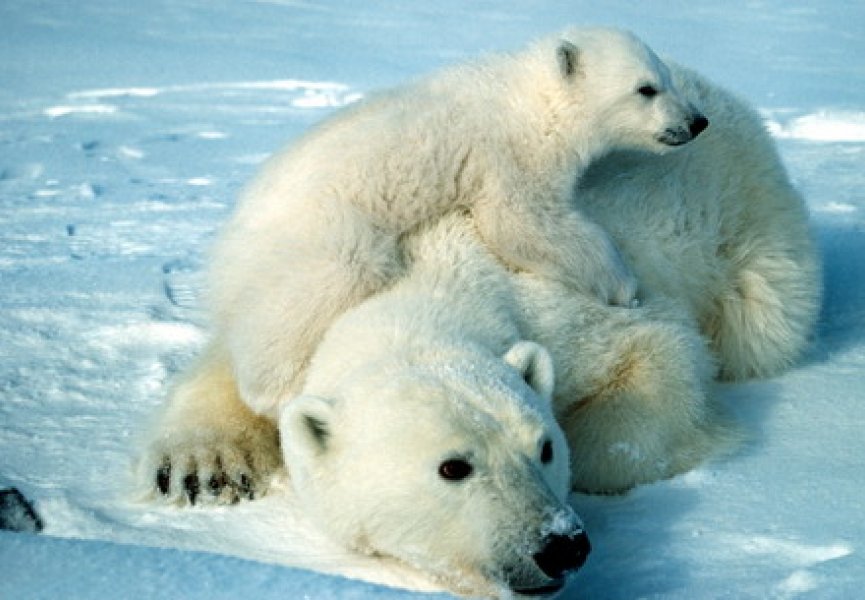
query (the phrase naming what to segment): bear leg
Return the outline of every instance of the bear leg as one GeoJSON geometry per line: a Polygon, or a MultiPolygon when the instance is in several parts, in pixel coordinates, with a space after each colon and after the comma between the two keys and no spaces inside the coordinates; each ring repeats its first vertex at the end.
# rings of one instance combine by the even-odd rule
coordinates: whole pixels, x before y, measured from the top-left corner
{"type": "Polygon", "coordinates": [[[183,504],[225,504],[261,496],[267,489],[270,476],[279,468],[281,461],[277,429],[273,422],[252,412],[240,399],[229,363],[224,357],[224,352],[213,343],[186,376],[173,389],[151,432],[151,438],[138,465],[138,479],[145,495],[183,504]]]}
{"type": "Polygon", "coordinates": [[[549,348],[555,361],[556,385],[553,407],[571,448],[572,484],[575,490],[597,493],[621,493],[636,485],[668,477],[689,470],[736,439],[736,435],[715,406],[709,393],[716,367],[711,354],[693,319],[684,307],[668,297],[649,297],[640,308],[626,309],[604,305],[593,298],[570,293],[562,285],[523,275],[517,281],[528,337],[549,348]]]}
{"type": "MultiPolygon", "coordinates": [[[[595,493],[621,493],[636,485],[670,477],[692,469],[732,439],[731,432],[708,395],[712,363],[704,342],[693,330],[676,323],[647,319],[617,326],[608,339],[596,338],[593,343],[602,344],[604,360],[594,364],[598,369],[593,376],[587,377],[578,393],[562,402],[558,415],[571,447],[572,485],[576,491],[595,493]]],[[[578,348],[573,359],[584,361],[594,355],[578,348]]]]}
{"type": "Polygon", "coordinates": [[[811,334],[818,314],[821,292],[821,270],[802,199],[785,180],[779,180],[777,173],[770,172],[748,187],[749,197],[741,202],[744,208],[738,219],[739,226],[728,233],[719,253],[728,265],[728,273],[709,313],[701,318],[701,329],[709,339],[719,361],[721,378],[731,380],[772,376],[788,367],[799,357],[811,334]]]}
{"type": "Polygon", "coordinates": [[[347,219],[324,230],[320,227],[291,239],[277,239],[250,258],[225,255],[216,266],[214,282],[234,289],[230,295],[222,291],[215,295],[218,309],[214,318],[216,328],[226,341],[240,397],[256,413],[276,420],[280,404],[300,393],[309,361],[325,333],[338,317],[370,296],[390,285],[402,271],[402,254],[397,237],[374,227],[360,216],[353,222],[347,219]]]}

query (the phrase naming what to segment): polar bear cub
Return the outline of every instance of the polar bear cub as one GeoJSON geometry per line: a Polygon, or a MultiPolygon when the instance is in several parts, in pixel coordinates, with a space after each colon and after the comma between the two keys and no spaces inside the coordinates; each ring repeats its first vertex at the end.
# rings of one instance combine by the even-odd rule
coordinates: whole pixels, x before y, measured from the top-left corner
{"type": "Polygon", "coordinates": [[[274,416],[280,402],[298,393],[309,356],[332,321],[346,309],[394,282],[404,270],[402,239],[417,228],[455,210],[469,210],[483,242],[509,268],[541,274],[615,304],[628,305],[635,296],[636,283],[607,234],[578,210],[573,198],[574,182],[594,158],[616,149],[639,149],[659,154],[691,141],[709,122],[676,88],[664,63],[636,37],[620,31],[573,29],[546,39],[515,55],[499,55],[446,70],[412,85],[385,92],[345,109],[272,158],[248,187],[217,245],[210,275],[215,325],[225,338],[243,399],[258,413],[274,416]]]}

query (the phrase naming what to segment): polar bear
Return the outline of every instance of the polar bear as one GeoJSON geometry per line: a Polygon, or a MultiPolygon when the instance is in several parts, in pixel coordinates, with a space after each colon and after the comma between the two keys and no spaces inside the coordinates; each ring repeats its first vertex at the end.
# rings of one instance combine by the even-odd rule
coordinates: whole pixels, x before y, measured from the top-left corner
{"type": "Polygon", "coordinates": [[[406,250],[412,269],[392,287],[348,311],[334,322],[313,355],[302,394],[284,405],[279,421],[284,459],[298,500],[323,528],[345,545],[365,553],[394,557],[413,566],[454,590],[474,596],[498,596],[507,591],[527,595],[550,593],[563,587],[567,573],[581,567],[591,547],[579,519],[566,502],[570,490],[569,453],[565,436],[553,415],[551,400],[555,383],[551,355],[539,344],[521,339],[514,294],[508,275],[477,240],[466,218],[452,214],[406,242],[406,250]]]}
{"type": "Polygon", "coordinates": [[[552,397],[555,384],[552,358],[540,344],[521,339],[515,292],[510,275],[477,238],[469,215],[453,213],[406,239],[406,259],[412,268],[391,287],[343,313],[329,328],[310,360],[302,394],[281,406],[277,432],[243,403],[233,382],[230,364],[211,353],[174,394],[141,472],[170,499],[200,503],[226,502],[259,494],[281,451],[298,502],[323,530],[350,549],[403,561],[456,592],[487,597],[548,594],[559,590],[585,560],[591,548],[580,519],[566,501],[571,488],[568,441],[553,414],[552,397]]]}
{"type": "Polygon", "coordinates": [[[611,30],[573,29],[540,41],[519,54],[495,56],[446,70],[414,84],[376,95],[338,113],[269,161],[244,192],[237,209],[216,246],[209,280],[215,327],[224,336],[243,399],[258,413],[274,417],[280,402],[298,393],[309,354],[335,317],[364,298],[390,285],[404,270],[402,240],[416,228],[454,210],[469,210],[483,241],[509,267],[542,274],[616,304],[629,305],[637,285],[605,231],[584,216],[573,201],[574,182],[594,158],[616,149],[639,149],[660,155],[695,138],[709,122],[675,86],[664,63],[632,34],[611,30]]]}

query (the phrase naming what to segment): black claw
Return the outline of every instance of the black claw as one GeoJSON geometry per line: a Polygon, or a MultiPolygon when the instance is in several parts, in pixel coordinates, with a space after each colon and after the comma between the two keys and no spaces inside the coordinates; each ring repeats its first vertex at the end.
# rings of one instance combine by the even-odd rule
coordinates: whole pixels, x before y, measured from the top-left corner
{"type": "Polygon", "coordinates": [[[197,497],[200,491],[200,483],[197,474],[191,474],[184,477],[183,485],[187,495],[190,504],[194,505],[197,497]]]}
{"type": "Polygon", "coordinates": [[[253,495],[252,486],[250,479],[245,473],[240,476],[240,482],[238,488],[239,495],[251,500],[253,499],[253,495]]]}
{"type": "Polygon", "coordinates": [[[216,496],[220,495],[220,494],[227,483],[227,480],[224,474],[220,473],[219,475],[212,475],[208,483],[208,488],[211,495],[216,496]]]}
{"type": "Polygon", "coordinates": [[[166,461],[163,465],[158,468],[156,474],[156,484],[157,488],[162,495],[167,495],[169,490],[171,469],[170,463],[166,461]]]}

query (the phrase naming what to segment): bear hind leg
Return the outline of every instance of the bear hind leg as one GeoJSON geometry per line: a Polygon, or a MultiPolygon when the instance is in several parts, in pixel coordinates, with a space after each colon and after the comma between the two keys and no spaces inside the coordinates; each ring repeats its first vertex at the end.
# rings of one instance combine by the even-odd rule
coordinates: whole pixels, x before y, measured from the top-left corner
{"type": "Polygon", "coordinates": [[[564,408],[559,417],[571,447],[572,483],[574,490],[591,493],[621,493],[637,485],[671,477],[691,469],[733,442],[735,434],[709,398],[708,391],[713,371],[713,363],[704,342],[696,332],[681,324],[661,321],[633,322],[611,340],[610,355],[615,356],[581,392],[579,398],[564,408]]]}
{"type": "Polygon", "coordinates": [[[715,310],[701,325],[720,361],[720,377],[731,380],[772,376],[789,367],[801,353],[813,328],[819,305],[819,266],[809,252],[803,252],[799,260],[787,256],[767,253],[750,260],[736,272],[729,287],[716,299],[715,310]]]}

